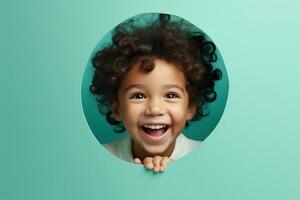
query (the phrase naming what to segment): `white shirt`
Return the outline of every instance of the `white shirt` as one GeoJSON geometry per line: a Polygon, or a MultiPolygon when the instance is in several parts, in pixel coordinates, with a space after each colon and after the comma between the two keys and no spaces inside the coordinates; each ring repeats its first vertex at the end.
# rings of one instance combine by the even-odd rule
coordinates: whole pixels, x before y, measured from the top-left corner
{"type": "MultiPolygon", "coordinates": [[[[106,149],[117,157],[126,161],[130,162],[134,162],[134,160],[132,152],[132,141],[131,137],[128,135],[123,138],[123,139],[107,144],[102,145],[106,148],[106,149]]],[[[171,158],[175,160],[177,160],[195,148],[200,144],[200,141],[192,140],[188,138],[182,134],[181,134],[176,138],[175,147],[170,157],[171,158]]]]}

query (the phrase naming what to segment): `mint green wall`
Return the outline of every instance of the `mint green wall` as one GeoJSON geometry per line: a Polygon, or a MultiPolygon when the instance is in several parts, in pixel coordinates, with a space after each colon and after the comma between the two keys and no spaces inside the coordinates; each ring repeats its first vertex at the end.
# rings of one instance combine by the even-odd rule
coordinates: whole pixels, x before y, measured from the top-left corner
{"type": "Polygon", "coordinates": [[[261,1],[255,0],[243,1],[231,0],[219,2],[211,1],[104,1],[29,1],[1,1],[0,11],[0,89],[1,93],[0,108],[1,121],[0,126],[0,199],[16,200],[89,199],[192,199],[251,200],[255,199],[274,200],[298,200],[300,196],[300,136],[299,132],[300,112],[300,60],[300,24],[299,3],[295,0],[261,1]],[[99,40],[116,24],[129,17],[143,12],[164,12],[178,15],[193,23],[207,33],[217,45],[223,57],[230,80],[230,90],[227,104],[224,114],[215,130],[197,149],[182,159],[170,164],[164,174],[154,174],[145,170],[142,166],[133,165],[112,156],[104,150],[90,130],[83,113],[81,98],[81,83],[86,64],[91,52],[99,40]]]}

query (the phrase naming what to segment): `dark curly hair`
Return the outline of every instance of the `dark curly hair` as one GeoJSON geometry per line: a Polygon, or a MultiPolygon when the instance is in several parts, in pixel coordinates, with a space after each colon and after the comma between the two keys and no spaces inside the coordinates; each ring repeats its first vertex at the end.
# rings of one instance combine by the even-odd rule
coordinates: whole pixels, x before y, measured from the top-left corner
{"type": "Polygon", "coordinates": [[[161,59],[173,64],[184,73],[187,81],[186,88],[189,94],[190,105],[195,104],[197,109],[192,121],[198,120],[208,115],[207,104],[214,101],[217,95],[214,89],[215,81],[221,79],[222,71],[213,68],[212,63],[217,60],[216,47],[214,43],[208,40],[205,34],[194,26],[183,19],[172,22],[170,15],[166,14],[159,14],[158,19],[145,25],[137,25],[134,20],[128,20],[120,24],[113,30],[112,39],[112,43],[108,45],[96,52],[92,59],[92,64],[95,70],[92,82],[89,89],[91,93],[97,96],[98,106],[100,112],[106,116],[106,120],[112,125],[114,125],[114,131],[118,133],[124,131],[125,129],[122,123],[114,119],[110,106],[117,101],[117,94],[122,78],[134,65],[138,64],[141,69],[146,72],[150,72],[155,67],[153,62],[157,59],[161,59]]]}

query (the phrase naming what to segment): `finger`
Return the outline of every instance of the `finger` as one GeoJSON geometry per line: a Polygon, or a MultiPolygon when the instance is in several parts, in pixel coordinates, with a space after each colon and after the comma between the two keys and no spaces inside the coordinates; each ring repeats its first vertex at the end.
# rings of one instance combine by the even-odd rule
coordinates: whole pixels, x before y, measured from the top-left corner
{"type": "Polygon", "coordinates": [[[171,162],[171,159],[168,157],[163,157],[162,161],[161,159],[160,167],[160,171],[164,171],[166,169],[166,165],[170,162],[171,162]]]}
{"type": "Polygon", "coordinates": [[[139,158],[135,158],[134,161],[135,164],[142,164],[141,160],[139,158]]]}
{"type": "Polygon", "coordinates": [[[160,156],[156,156],[153,158],[153,162],[154,168],[153,167],[154,172],[159,172],[160,168],[160,163],[163,157],[160,156]]]}
{"type": "Polygon", "coordinates": [[[146,157],[143,161],[144,166],[148,169],[153,169],[154,165],[153,167],[153,161],[152,163],[153,159],[152,157],[146,157]]]}

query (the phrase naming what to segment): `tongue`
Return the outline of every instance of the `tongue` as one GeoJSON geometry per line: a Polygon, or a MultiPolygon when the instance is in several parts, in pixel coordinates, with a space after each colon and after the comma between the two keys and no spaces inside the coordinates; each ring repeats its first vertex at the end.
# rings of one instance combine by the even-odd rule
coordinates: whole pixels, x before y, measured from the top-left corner
{"type": "Polygon", "coordinates": [[[158,129],[154,129],[146,128],[144,129],[147,134],[154,136],[160,136],[164,134],[165,130],[164,128],[158,129]]]}

